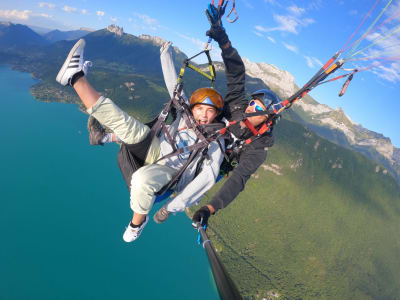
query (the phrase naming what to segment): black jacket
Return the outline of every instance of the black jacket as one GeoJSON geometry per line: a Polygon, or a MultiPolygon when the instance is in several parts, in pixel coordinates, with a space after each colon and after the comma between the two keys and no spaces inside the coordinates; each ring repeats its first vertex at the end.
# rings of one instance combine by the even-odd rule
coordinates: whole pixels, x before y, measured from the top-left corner
{"type": "MultiPolygon", "coordinates": [[[[268,132],[248,145],[244,146],[240,154],[238,166],[231,172],[230,176],[221,188],[211,200],[210,204],[214,207],[215,211],[225,207],[236,198],[236,197],[244,188],[247,181],[250,177],[261,165],[265,160],[267,156],[267,149],[273,145],[274,139],[272,132],[268,132]]],[[[243,114],[248,104],[245,92],[245,68],[243,62],[236,49],[231,46],[222,50],[222,56],[225,66],[225,70],[227,81],[227,92],[225,99],[224,116],[230,121],[237,119],[243,114]]],[[[229,130],[237,139],[246,139],[253,135],[248,128],[241,128],[239,124],[229,127],[229,130]]]]}

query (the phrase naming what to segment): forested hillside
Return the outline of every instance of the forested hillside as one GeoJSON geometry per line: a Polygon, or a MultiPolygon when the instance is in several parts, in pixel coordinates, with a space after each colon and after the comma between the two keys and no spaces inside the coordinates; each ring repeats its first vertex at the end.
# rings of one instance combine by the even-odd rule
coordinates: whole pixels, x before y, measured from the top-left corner
{"type": "MultiPolygon", "coordinates": [[[[210,219],[210,235],[224,263],[243,294],[251,299],[261,299],[275,293],[280,295],[279,299],[396,299],[400,296],[400,286],[397,279],[400,275],[400,263],[398,256],[400,249],[400,187],[384,168],[361,155],[338,146],[325,140],[298,124],[283,119],[275,133],[276,143],[270,150],[266,161],[248,183],[244,192],[229,206],[210,219]]],[[[201,203],[206,203],[223,182],[219,182],[201,203]]]]}

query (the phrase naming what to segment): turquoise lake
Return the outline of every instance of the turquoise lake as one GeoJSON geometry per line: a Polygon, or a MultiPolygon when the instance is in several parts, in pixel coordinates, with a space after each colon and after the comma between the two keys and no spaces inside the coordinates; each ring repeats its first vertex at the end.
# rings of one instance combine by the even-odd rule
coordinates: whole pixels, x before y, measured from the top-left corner
{"type": "MultiPolygon", "coordinates": [[[[38,102],[29,94],[29,88],[36,82],[29,74],[13,71],[4,66],[0,66],[1,115],[0,124],[2,131],[0,153],[1,164],[0,255],[0,299],[16,299],[125,299],[219,299],[205,251],[197,242],[197,232],[192,229],[190,219],[183,213],[173,216],[163,224],[155,224],[151,219],[138,240],[130,244],[123,242],[122,234],[131,217],[129,196],[116,162],[117,145],[107,145],[103,147],[89,146],[86,126],[87,116],[78,110],[77,105],[38,102]]],[[[152,210],[151,217],[159,206],[152,210]]]]}

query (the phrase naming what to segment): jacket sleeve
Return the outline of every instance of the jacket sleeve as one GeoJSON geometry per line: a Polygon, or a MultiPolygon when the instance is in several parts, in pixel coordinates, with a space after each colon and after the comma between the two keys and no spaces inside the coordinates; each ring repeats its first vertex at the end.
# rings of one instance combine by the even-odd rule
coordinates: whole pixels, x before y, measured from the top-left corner
{"type": "MultiPolygon", "coordinates": [[[[171,48],[172,43],[170,42],[165,42],[160,49],[160,54],[161,64],[164,80],[170,96],[172,98],[175,87],[177,83],[177,74],[176,74],[174,62],[172,58],[172,46],[171,48]]],[[[182,95],[185,101],[188,102],[186,97],[183,91],[182,90],[182,95]]]]}
{"type": "MultiPolygon", "coordinates": [[[[224,156],[217,142],[214,141],[210,144],[208,152],[209,158],[204,160],[201,172],[180,192],[177,196],[173,198],[166,204],[165,208],[170,212],[177,212],[182,211],[186,208],[198,203],[205,192],[206,192],[214,185],[219,174],[220,166],[223,160],[224,156]]],[[[224,144],[223,139],[220,139],[221,144],[224,149],[224,144]]]]}
{"type": "Polygon", "coordinates": [[[217,192],[214,196],[209,203],[217,211],[224,208],[232,202],[245,187],[246,183],[250,178],[252,174],[254,174],[266,159],[267,155],[267,151],[264,147],[256,148],[252,147],[241,153],[238,166],[234,169],[224,184],[217,192]]]}
{"type": "Polygon", "coordinates": [[[227,82],[227,93],[225,97],[226,108],[227,110],[226,114],[228,119],[232,119],[232,114],[235,114],[236,111],[242,113],[247,105],[247,102],[245,94],[245,67],[243,62],[241,58],[236,49],[231,46],[225,49],[222,49],[222,56],[225,66],[225,71],[227,82]]]}
{"type": "MultiPolygon", "coordinates": [[[[174,62],[172,56],[172,51],[171,42],[165,42],[160,49],[160,57],[163,76],[166,87],[171,98],[173,97],[174,90],[177,83],[177,75],[175,69],[174,62]]],[[[175,121],[171,124],[170,129],[170,134],[173,135],[179,127],[180,123],[183,119],[180,113],[181,112],[177,112],[177,117],[175,121]]],[[[182,92],[182,96],[185,102],[188,103],[188,101],[183,91],[182,92]]]]}

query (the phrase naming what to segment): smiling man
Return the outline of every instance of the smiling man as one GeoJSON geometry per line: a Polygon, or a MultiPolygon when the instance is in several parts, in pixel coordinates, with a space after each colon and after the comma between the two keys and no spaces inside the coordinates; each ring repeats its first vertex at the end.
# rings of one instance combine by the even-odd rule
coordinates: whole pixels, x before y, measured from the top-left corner
{"type": "Polygon", "coordinates": [[[217,8],[210,4],[207,11],[208,19],[211,24],[211,29],[205,34],[217,42],[222,51],[222,56],[225,67],[225,72],[227,80],[227,93],[224,98],[225,104],[224,117],[229,121],[234,121],[242,119],[243,112],[249,114],[256,112],[266,112],[262,115],[252,116],[229,127],[228,131],[235,141],[230,150],[233,155],[237,165],[230,174],[229,178],[225,181],[223,185],[210,200],[208,204],[202,207],[195,212],[192,219],[194,227],[199,223],[206,225],[210,216],[229,205],[244,189],[246,184],[249,179],[266,160],[268,148],[274,145],[274,137],[272,132],[274,124],[266,124],[267,118],[267,114],[271,105],[278,105],[280,101],[271,91],[267,89],[259,90],[251,94],[252,99],[248,102],[245,91],[245,66],[240,56],[235,48],[233,48],[220,19],[221,16],[217,8]]]}

